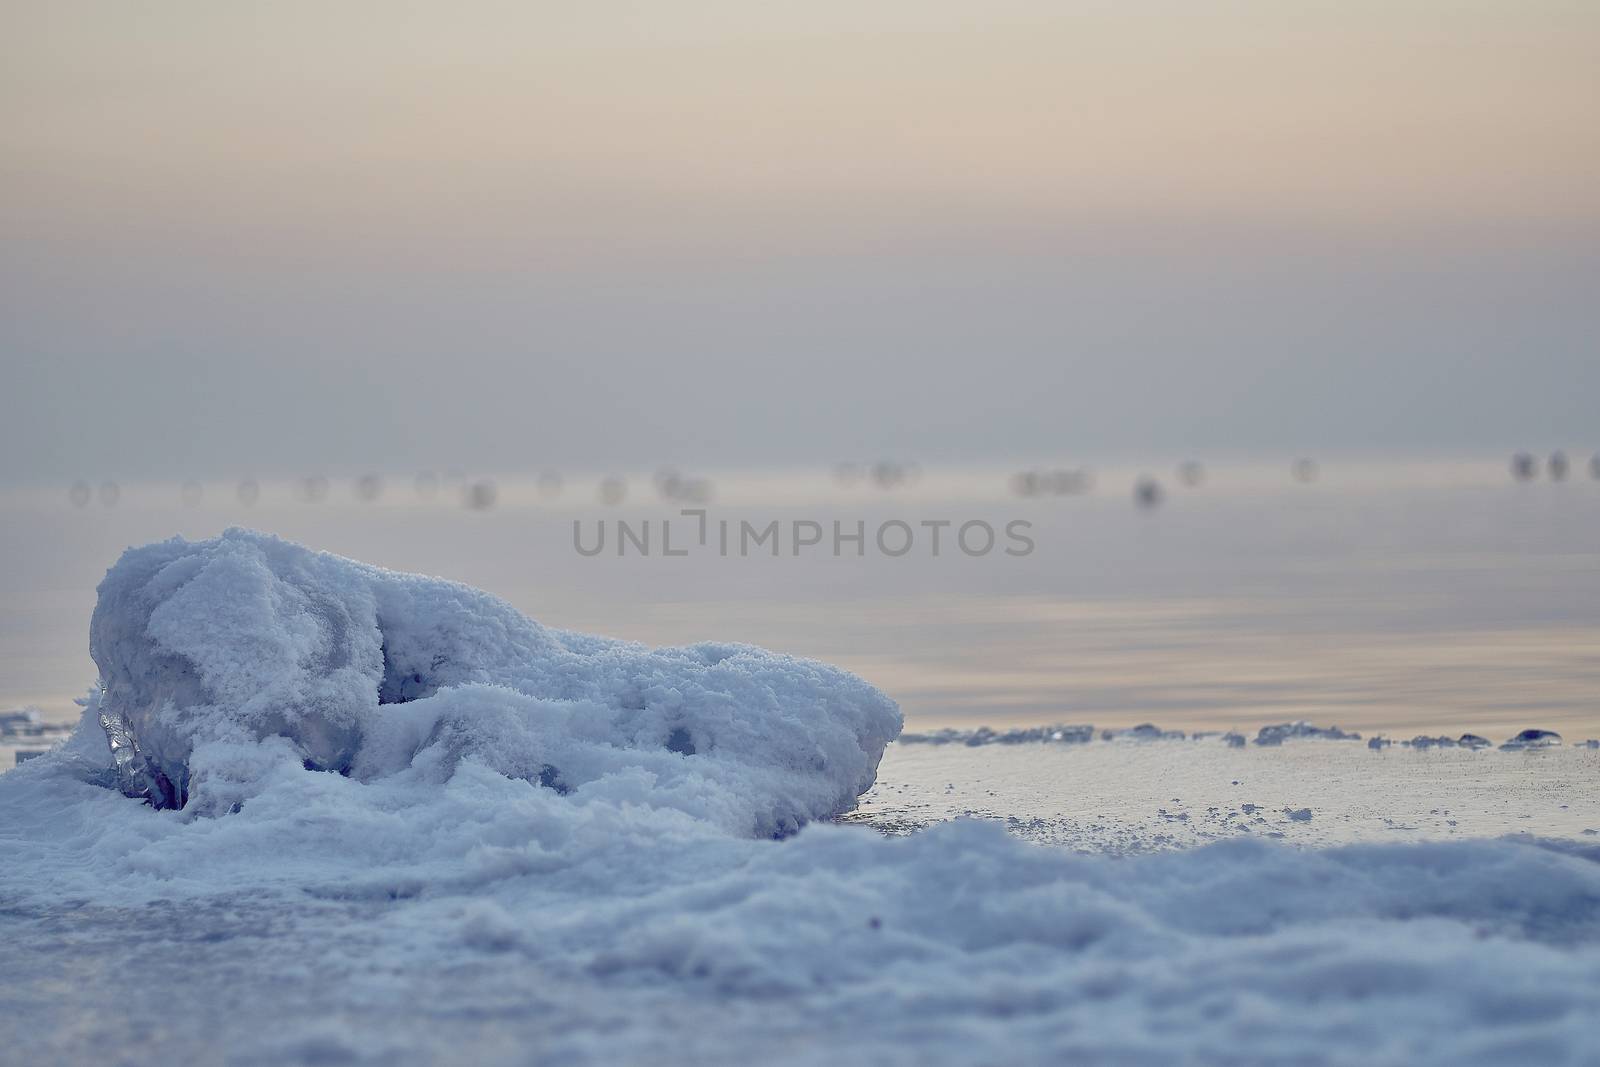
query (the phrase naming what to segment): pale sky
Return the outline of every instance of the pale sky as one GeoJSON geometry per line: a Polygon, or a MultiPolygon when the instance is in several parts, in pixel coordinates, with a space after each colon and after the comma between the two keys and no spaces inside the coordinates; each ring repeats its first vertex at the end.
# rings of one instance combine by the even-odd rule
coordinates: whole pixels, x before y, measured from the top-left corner
{"type": "Polygon", "coordinates": [[[1589,2],[1100,2],[660,3],[0,2],[0,482],[455,465],[493,472],[603,462],[820,461],[892,453],[964,459],[1240,449],[1600,446],[1593,399],[1600,391],[1600,4],[1589,2]]]}

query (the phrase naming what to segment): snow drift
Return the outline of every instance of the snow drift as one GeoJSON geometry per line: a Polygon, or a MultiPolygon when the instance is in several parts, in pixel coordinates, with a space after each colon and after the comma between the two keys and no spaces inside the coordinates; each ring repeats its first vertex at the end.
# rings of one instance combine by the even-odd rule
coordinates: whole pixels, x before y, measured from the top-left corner
{"type": "Polygon", "coordinates": [[[898,708],[879,691],[837,669],[732,643],[662,650],[542,627],[495,597],[456,583],[390,572],[237,528],[207,542],[173,540],[127,551],[102,582],[91,626],[91,653],[101,672],[102,695],[96,710],[115,755],[122,791],[162,806],[216,814],[243,801],[232,767],[263,739],[283,739],[309,770],[332,771],[369,780],[417,765],[441,782],[468,755],[498,772],[564,792],[625,769],[649,776],[656,799],[674,797],[688,810],[744,832],[782,834],[845,809],[870,785],[885,745],[901,729],[898,708]]]}

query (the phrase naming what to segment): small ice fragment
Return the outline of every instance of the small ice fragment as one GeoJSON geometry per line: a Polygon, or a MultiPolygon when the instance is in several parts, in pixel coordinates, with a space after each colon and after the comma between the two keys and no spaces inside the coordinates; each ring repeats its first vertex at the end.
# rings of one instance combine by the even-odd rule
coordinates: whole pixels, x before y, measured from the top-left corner
{"type": "Polygon", "coordinates": [[[129,797],[151,797],[152,787],[145,763],[139,755],[137,744],[130,727],[125,718],[119,713],[101,709],[98,718],[101,726],[105,733],[122,792],[129,797]]]}
{"type": "Polygon", "coordinates": [[[1285,808],[1285,815],[1292,821],[1301,822],[1306,822],[1312,820],[1312,812],[1310,808],[1292,809],[1285,808]]]}

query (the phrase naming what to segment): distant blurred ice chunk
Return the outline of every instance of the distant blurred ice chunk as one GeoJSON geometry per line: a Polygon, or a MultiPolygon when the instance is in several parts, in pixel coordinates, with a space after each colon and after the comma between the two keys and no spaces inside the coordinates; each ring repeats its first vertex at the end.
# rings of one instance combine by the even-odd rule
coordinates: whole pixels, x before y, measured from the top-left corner
{"type": "Polygon", "coordinates": [[[1285,740],[1296,739],[1352,740],[1361,740],[1361,734],[1344,731],[1337,727],[1318,727],[1302,720],[1265,726],[1260,729],[1254,741],[1256,745],[1268,746],[1282,744],[1285,740]]]}
{"type": "Polygon", "coordinates": [[[1562,736],[1553,731],[1531,728],[1522,731],[1500,746],[1501,750],[1512,751],[1557,747],[1562,744],[1562,736]]]}
{"type": "Polygon", "coordinates": [[[1182,730],[1164,730],[1151,723],[1143,723],[1130,728],[1120,729],[1106,729],[1101,732],[1101,740],[1110,741],[1126,740],[1132,741],[1183,740],[1186,735],[1182,730]]]}

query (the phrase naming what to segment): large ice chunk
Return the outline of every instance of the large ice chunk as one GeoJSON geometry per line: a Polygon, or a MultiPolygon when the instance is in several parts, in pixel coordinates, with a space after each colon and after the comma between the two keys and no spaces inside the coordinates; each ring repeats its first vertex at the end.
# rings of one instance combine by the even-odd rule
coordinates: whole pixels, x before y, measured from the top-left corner
{"type": "Polygon", "coordinates": [[[449,581],[390,572],[250,531],[234,529],[208,541],[173,540],[129,550],[103,580],[91,626],[91,649],[104,691],[97,707],[126,793],[148,797],[156,807],[183,807],[203,791],[196,751],[285,738],[308,768],[372,778],[405,771],[446,779],[463,757],[564,792],[619,774],[730,827],[763,834],[782,833],[847,808],[872,782],[885,745],[901,728],[899,709],[879,691],[837,668],[734,644],[661,649],[545,628],[491,595],[449,581]]]}

